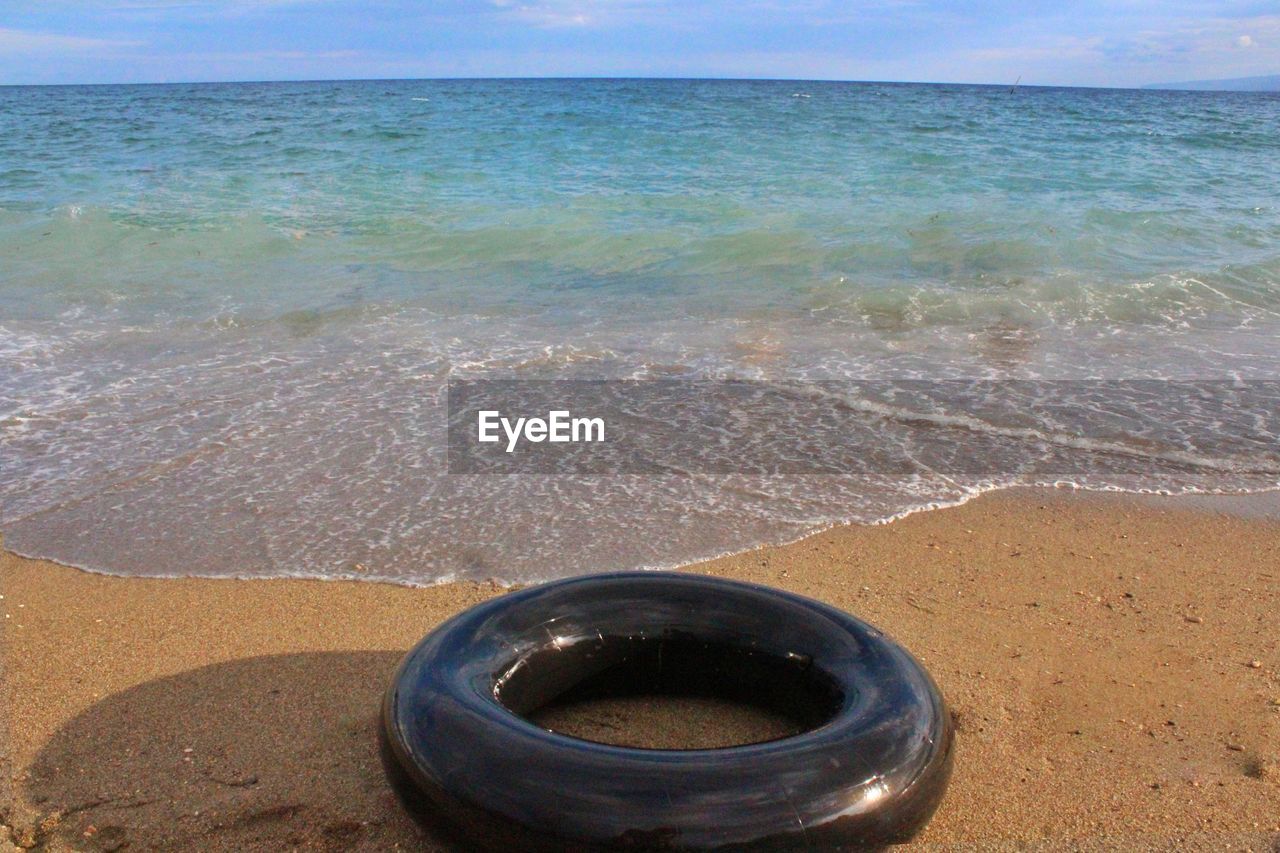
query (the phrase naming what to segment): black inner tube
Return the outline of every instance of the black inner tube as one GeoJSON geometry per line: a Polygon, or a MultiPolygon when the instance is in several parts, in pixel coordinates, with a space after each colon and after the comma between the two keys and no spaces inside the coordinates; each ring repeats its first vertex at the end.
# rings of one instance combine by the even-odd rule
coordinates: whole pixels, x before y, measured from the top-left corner
{"type": "Polygon", "coordinates": [[[592,700],[631,696],[682,696],[712,698],[757,707],[789,722],[794,733],[815,729],[834,717],[846,699],[837,679],[813,665],[812,656],[796,654],[783,656],[728,643],[700,640],[690,635],[657,638],[628,636],[602,636],[566,645],[551,644],[522,658],[495,679],[494,698],[514,713],[529,719],[550,704],[568,705],[592,700]]]}
{"type": "Polygon", "coordinates": [[[683,573],[646,572],[588,576],[532,587],[482,603],[439,626],[405,657],[385,696],[381,734],[388,777],[415,818],[464,849],[545,851],[646,850],[864,850],[908,840],[923,827],[941,800],[950,773],[953,737],[949,714],[935,685],[916,659],[873,627],[827,604],[766,587],[683,573]],[[541,728],[527,718],[550,702],[637,694],[711,696],[758,705],[796,720],[799,733],[759,743],[711,749],[642,749],[583,740],[541,728]]]}

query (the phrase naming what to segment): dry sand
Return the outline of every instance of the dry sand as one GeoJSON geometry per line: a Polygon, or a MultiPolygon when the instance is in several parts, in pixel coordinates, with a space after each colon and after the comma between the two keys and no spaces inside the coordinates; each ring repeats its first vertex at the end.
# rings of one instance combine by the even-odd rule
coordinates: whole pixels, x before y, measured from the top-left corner
{"type": "MultiPolygon", "coordinates": [[[[688,568],[770,584],[832,602],[881,626],[925,661],[950,701],[958,721],[957,767],[947,798],[919,844],[1006,849],[1280,849],[1280,522],[1215,513],[1213,505],[1020,491],[989,495],[957,508],[918,514],[886,526],[837,528],[791,545],[753,551],[688,568]]],[[[1,554],[3,671],[12,783],[0,843],[51,849],[415,849],[433,846],[402,813],[382,778],[373,732],[381,689],[403,651],[448,614],[502,591],[494,586],[462,583],[421,590],[345,582],[120,579],[100,576],[1,554]]],[[[560,713],[557,724],[588,735],[651,745],[704,744],[751,736],[772,723],[749,712],[706,703],[637,702],[581,707],[560,713]]]]}

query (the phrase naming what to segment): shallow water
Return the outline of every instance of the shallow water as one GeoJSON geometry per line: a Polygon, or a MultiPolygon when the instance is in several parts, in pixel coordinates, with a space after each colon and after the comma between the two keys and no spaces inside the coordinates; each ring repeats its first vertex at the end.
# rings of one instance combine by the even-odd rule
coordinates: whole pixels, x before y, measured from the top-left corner
{"type": "MultiPolygon", "coordinates": [[[[963,469],[756,477],[711,471],[561,477],[448,475],[445,468],[445,380],[452,378],[1022,379],[1280,380],[1280,96],[1262,94],[736,81],[401,81],[387,82],[0,88],[0,520],[7,547],[101,570],[139,574],[357,576],[423,584],[456,576],[527,580],[589,570],[675,564],[847,520],[874,521],[1003,485],[1064,479],[1093,488],[1235,490],[1280,486],[1266,446],[1276,411],[1182,407],[1168,436],[1060,396],[1052,402],[1071,419],[1024,405],[928,408],[931,441],[972,448],[963,469]],[[1073,453],[1050,480],[1024,461],[1048,442],[1073,453]],[[1232,430],[1246,430],[1262,450],[1215,456],[1232,430]],[[1114,465],[1116,441],[1135,453],[1114,465]]],[[[918,410],[890,413],[919,436],[918,410]]]]}

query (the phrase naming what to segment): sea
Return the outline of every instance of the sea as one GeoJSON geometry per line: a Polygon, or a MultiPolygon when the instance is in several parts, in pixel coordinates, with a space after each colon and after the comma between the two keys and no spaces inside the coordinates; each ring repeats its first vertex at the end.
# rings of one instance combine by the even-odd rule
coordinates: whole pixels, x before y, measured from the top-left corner
{"type": "Polygon", "coordinates": [[[0,88],[0,531],[5,549],[121,575],[352,578],[422,585],[467,578],[522,583],[594,571],[671,567],[848,522],[877,523],[1005,487],[1036,484],[1140,492],[1236,493],[1280,489],[1280,94],[792,81],[547,79],[369,81],[0,88]],[[448,465],[449,382],[484,380],[674,381],[679,389],[749,382],[843,416],[799,425],[809,441],[835,449],[839,467],[768,469],[664,463],[562,472],[458,471],[448,465]]]}

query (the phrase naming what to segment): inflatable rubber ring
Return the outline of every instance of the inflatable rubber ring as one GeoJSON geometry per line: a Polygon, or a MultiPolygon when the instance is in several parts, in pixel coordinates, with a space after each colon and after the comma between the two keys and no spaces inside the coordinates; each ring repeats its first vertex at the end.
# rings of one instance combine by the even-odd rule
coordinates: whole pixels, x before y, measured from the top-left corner
{"type": "Polygon", "coordinates": [[[908,840],[924,826],[940,802],[950,775],[953,737],[949,713],[932,679],[912,656],[873,627],[831,606],[771,588],[684,573],[638,572],[581,577],[524,589],[480,604],[442,624],[406,655],[384,697],[382,735],[383,764],[403,803],[418,820],[468,850],[690,850],[869,849],[908,840]],[[801,721],[807,730],[777,740],[718,749],[660,750],[606,745],[548,731],[524,716],[570,692],[711,694],[770,706],[801,721]]]}

